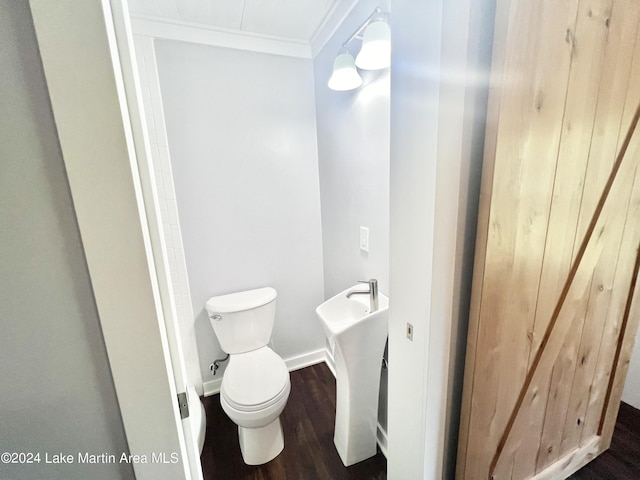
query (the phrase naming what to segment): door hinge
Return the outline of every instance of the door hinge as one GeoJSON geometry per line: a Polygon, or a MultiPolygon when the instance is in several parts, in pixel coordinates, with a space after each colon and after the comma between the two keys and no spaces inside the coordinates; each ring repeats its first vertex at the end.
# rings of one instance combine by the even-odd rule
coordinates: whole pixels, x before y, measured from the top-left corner
{"type": "Polygon", "coordinates": [[[189,409],[186,391],[182,393],[178,393],[177,395],[178,403],[180,414],[182,419],[189,417],[189,409]]]}

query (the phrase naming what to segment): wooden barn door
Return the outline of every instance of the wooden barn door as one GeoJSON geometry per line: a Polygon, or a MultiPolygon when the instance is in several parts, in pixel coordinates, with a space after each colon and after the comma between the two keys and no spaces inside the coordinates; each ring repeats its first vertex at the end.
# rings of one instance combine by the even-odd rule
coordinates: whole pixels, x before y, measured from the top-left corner
{"type": "Polygon", "coordinates": [[[485,152],[457,469],[457,479],[564,479],[609,447],[640,312],[640,285],[636,286],[639,266],[640,224],[640,126],[636,127],[640,97],[640,0],[498,0],[485,152]]]}

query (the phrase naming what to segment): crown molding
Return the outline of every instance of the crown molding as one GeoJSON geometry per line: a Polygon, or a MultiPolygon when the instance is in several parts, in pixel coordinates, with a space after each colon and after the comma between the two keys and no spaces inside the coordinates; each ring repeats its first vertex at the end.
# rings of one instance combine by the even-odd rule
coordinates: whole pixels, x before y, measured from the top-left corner
{"type": "Polygon", "coordinates": [[[159,39],[174,40],[198,44],[221,47],[307,59],[312,59],[312,49],[309,43],[289,38],[222,28],[158,17],[131,15],[131,24],[133,33],[159,39]]]}
{"type": "Polygon", "coordinates": [[[348,2],[340,1],[335,3],[318,28],[310,40],[311,58],[315,58],[335,34],[345,20],[351,13],[361,0],[352,0],[348,2]]]}

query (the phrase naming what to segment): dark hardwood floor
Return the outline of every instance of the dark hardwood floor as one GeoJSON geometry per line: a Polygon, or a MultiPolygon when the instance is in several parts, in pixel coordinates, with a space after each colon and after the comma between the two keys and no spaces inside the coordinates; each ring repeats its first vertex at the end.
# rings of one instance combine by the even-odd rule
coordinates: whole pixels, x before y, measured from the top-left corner
{"type": "Polygon", "coordinates": [[[605,452],[570,477],[570,480],[640,480],[640,411],[625,403],[621,403],[616,425],[611,444],[610,449],[605,452]]]}
{"type": "Polygon", "coordinates": [[[248,466],[243,462],[238,441],[237,427],[226,415],[220,405],[219,394],[203,398],[207,419],[206,436],[201,460],[205,480],[237,480],[252,479],[293,480],[386,480],[386,459],[380,452],[374,457],[347,468],[342,463],[333,443],[333,429],[335,417],[335,379],[323,362],[291,373],[291,394],[281,418],[284,434],[285,447],[282,453],[269,463],[259,466],[248,466]]]}
{"type": "MultiPolygon", "coordinates": [[[[386,458],[379,452],[375,457],[347,468],[342,463],[333,444],[333,428],[335,416],[335,379],[325,364],[318,364],[291,373],[292,388],[288,402],[281,417],[285,440],[285,449],[276,459],[262,466],[247,466],[242,460],[238,440],[237,428],[220,407],[219,395],[203,398],[207,419],[207,432],[201,461],[205,480],[381,480],[386,479],[386,458]]],[[[610,449],[570,477],[570,480],[640,480],[640,411],[622,402],[610,449]]]]}

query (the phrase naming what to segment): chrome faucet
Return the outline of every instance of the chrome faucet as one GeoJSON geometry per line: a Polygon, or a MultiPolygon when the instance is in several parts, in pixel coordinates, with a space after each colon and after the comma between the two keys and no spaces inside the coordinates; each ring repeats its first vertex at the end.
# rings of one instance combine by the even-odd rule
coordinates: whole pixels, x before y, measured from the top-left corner
{"type": "Polygon", "coordinates": [[[370,312],[374,312],[378,310],[379,306],[378,297],[378,284],[377,279],[370,279],[366,281],[357,281],[360,283],[366,283],[370,286],[368,291],[351,291],[346,294],[347,298],[349,298],[353,295],[360,294],[366,294],[370,295],[370,312]]]}

